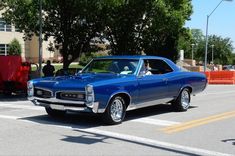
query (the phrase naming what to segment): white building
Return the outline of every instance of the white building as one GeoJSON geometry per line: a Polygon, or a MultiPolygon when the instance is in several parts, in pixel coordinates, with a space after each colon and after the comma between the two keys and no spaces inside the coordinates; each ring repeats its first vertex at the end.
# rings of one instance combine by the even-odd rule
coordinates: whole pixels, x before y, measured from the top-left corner
{"type": "MultiPolygon", "coordinates": [[[[31,62],[38,63],[39,57],[39,45],[38,38],[37,36],[33,36],[31,40],[28,40],[24,41],[23,36],[24,36],[23,33],[19,32],[13,25],[6,24],[6,22],[2,19],[1,12],[0,10],[0,55],[8,55],[8,47],[11,41],[15,38],[20,42],[22,49],[22,53],[21,55],[23,59],[31,62]]],[[[53,44],[53,39],[49,39],[49,41],[43,42],[42,51],[43,49],[42,58],[44,60],[49,60],[47,59],[53,60],[57,60],[60,56],[58,51],[54,52],[50,52],[48,49],[48,46],[51,41],[53,44]]]]}

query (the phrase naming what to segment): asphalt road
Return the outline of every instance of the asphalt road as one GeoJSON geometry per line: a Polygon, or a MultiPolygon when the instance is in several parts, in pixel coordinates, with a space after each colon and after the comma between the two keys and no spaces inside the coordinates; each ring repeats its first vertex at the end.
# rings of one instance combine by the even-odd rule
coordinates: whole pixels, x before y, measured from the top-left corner
{"type": "Polygon", "coordinates": [[[235,85],[209,85],[206,90],[202,93],[192,97],[191,108],[186,112],[172,112],[169,105],[160,105],[128,112],[125,121],[119,125],[110,126],[104,125],[98,116],[83,114],[69,114],[65,118],[57,119],[53,119],[48,116],[43,108],[35,106],[24,98],[19,96],[7,97],[0,96],[0,155],[217,155],[235,155],[235,85]]]}

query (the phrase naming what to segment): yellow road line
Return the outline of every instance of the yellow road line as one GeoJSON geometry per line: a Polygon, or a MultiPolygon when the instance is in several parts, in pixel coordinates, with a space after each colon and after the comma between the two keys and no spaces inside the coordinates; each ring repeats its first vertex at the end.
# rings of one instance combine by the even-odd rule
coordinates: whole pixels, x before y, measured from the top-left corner
{"type": "Polygon", "coordinates": [[[228,118],[235,117],[235,111],[230,111],[232,112],[228,112],[216,115],[210,116],[208,117],[195,120],[194,120],[187,122],[175,125],[167,127],[163,129],[162,129],[165,133],[169,133],[168,134],[177,132],[192,128],[198,126],[206,124],[217,121],[226,119],[228,118]]]}

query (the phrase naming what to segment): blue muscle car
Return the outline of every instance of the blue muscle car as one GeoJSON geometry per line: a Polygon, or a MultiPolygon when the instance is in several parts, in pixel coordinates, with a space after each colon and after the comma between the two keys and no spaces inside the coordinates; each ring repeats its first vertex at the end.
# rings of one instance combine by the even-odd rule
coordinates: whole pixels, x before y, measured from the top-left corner
{"type": "Polygon", "coordinates": [[[207,80],[204,74],[197,72],[189,72],[183,71],[171,61],[165,58],[152,56],[109,56],[103,57],[95,58],[78,73],[74,75],[35,79],[28,82],[28,99],[32,101],[35,105],[44,106],[48,114],[53,117],[65,115],[66,112],[71,111],[97,113],[101,113],[108,124],[117,124],[123,121],[127,110],[130,110],[163,103],[171,103],[173,107],[176,111],[186,111],[190,105],[190,95],[198,93],[204,90],[207,84],[207,80]]]}

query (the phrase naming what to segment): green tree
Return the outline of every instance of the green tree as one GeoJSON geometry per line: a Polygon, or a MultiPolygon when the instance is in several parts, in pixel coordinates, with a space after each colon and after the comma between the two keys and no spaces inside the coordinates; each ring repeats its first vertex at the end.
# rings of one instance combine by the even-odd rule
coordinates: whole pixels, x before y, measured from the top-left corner
{"type": "Polygon", "coordinates": [[[10,42],[9,47],[9,55],[21,55],[22,51],[21,45],[20,44],[18,40],[16,39],[14,39],[10,42]]]}
{"type": "Polygon", "coordinates": [[[183,31],[183,26],[185,22],[190,16],[192,12],[192,8],[191,1],[187,0],[171,1],[173,0],[150,0],[146,1],[140,0],[117,0],[116,3],[110,3],[114,6],[108,6],[106,10],[110,13],[106,17],[108,22],[106,25],[106,34],[111,42],[112,50],[112,54],[139,54],[143,52],[150,55],[158,55],[167,57],[174,60],[177,59],[178,55],[177,50],[179,37],[179,33],[183,31]]]}
{"type": "Polygon", "coordinates": [[[151,9],[150,14],[153,16],[149,18],[149,29],[147,29],[146,34],[148,34],[143,36],[144,50],[145,48],[147,54],[164,56],[169,58],[175,61],[178,57],[177,49],[178,45],[178,41],[184,25],[186,20],[189,19],[190,16],[192,12],[192,8],[191,1],[187,0],[171,1],[173,0],[159,0],[154,2],[153,8],[151,9]]]}
{"type": "MultiPolygon", "coordinates": [[[[214,45],[213,48],[213,54],[214,64],[221,64],[223,65],[232,63],[232,53],[233,49],[232,42],[230,38],[223,38],[220,36],[214,35],[210,35],[208,38],[208,51],[207,58],[207,60],[209,64],[212,60],[212,45],[214,45]]],[[[204,63],[205,53],[205,39],[204,39],[199,42],[198,43],[197,49],[195,55],[196,60],[199,61],[203,61],[204,63]]]]}
{"type": "MultiPolygon", "coordinates": [[[[166,0],[97,0],[42,0],[43,4],[43,32],[45,41],[49,37],[54,37],[55,41],[55,45],[61,45],[61,53],[64,59],[64,68],[67,68],[69,64],[77,58],[83,53],[90,52],[90,43],[91,39],[98,36],[107,38],[111,44],[111,53],[115,55],[118,54],[139,54],[143,52],[150,55],[156,55],[165,56],[171,59],[175,60],[178,56],[177,50],[179,35],[183,30],[183,26],[186,20],[190,17],[192,10],[191,0],[177,0],[179,1],[166,0]]],[[[2,0],[0,3],[0,8],[5,8],[4,19],[16,25],[20,30],[26,34],[25,37],[31,37],[34,33],[38,34],[39,27],[38,23],[39,11],[39,7],[38,0],[2,0]]]]}
{"type": "Polygon", "coordinates": [[[208,62],[211,62],[212,58],[212,46],[210,45],[214,45],[213,49],[214,55],[214,63],[216,64],[220,64],[224,65],[228,64],[232,64],[232,53],[233,49],[232,42],[230,38],[222,38],[221,36],[211,35],[213,36],[209,36],[208,45],[208,62]]]}
{"type": "Polygon", "coordinates": [[[181,31],[178,42],[178,51],[183,50],[184,50],[184,57],[187,58],[191,58],[191,51],[190,53],[191,47],[192,42],[193,44],[192,39],[193,41],[192,36],[190,29],[186,28],[182,31],[181,31]]]}
{"type": "Polygon", "coordinates": [[[180,35],[178,47],[179,50],[183,49],[185,53],[184,54],[185,58],[192,58],[192,49],[193,47],[194,59],[198,60],[202,60],[202,55],[200,55],[204,52],[199,50],[203,50],[205,38],[203,34],[202,30],[198,29],[186,29],[185,27],[185,30],[182,35],[181,33],[180,35]],[[194,44],[193,46],[192,48],[192,44],[194,44]]]}
{"type": "MultiPolygon", "coordinates": [[[[95,0],[59,0],[42,0],[43,4],[43,29],[44,39],[47,40],[49,36],[54,38],[55,45],[61,45],[61,53],[63,57],[63,67],[66,68],[70,65],[69,64],[79,57],[81,53],[89,52],[90,46],[89,44],[91,39],[97,35],[97,33],[101,32],[102,28],[100,23],[101,19],[101,11],[100,2],[95,0]]],[[[9,22],[15,24],[20,30],[24,32],[26,38],[30,38],[34,34],[38,34],[39,30],[38,17],[39,19],[39,5],[38,0],[2,0],[0,3],[0,8],[5,8],[5,12],[3,14],[4,19],[9,22]]]]}

